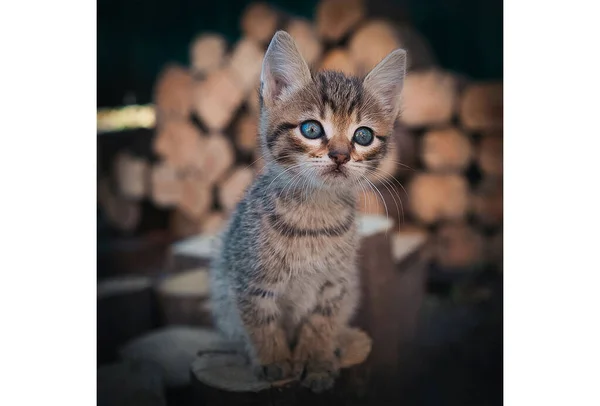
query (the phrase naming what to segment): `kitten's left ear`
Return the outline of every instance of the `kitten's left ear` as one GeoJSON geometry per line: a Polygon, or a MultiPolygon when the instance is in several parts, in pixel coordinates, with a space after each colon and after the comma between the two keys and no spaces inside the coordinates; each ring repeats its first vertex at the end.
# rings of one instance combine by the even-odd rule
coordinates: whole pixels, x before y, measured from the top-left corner
{"type": "Polygon", "coordinates": [[[375,67],[367,76],[364,80],[363,85],[373,96],[377,98],[386,109],[388,109],[390,114],[395,117],[398,115],[401,105],[401,93],[403,86],[406,68],[406,51],[402,49],[398,49],[392,52],[375,67]]]}
{"type": "Polygon", "coordinates": [[[281,99],[308,83],[312,79],[309,68],[298,49],[292,37],[284,31],[278,31],[273,37],[264,57],[261,75],[261,93],[264,103],[267,107],[271,107],[276,101],[281,99]]]}

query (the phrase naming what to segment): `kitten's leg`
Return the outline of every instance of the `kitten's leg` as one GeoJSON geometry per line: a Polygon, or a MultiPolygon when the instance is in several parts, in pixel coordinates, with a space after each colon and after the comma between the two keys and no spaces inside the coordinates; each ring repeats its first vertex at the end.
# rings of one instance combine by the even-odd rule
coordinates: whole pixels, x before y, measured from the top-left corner
{"type": "Polygon", "coordinates": [[[252,360],[257,375],[268,380],[279,380],[290,376],[292,372],[291,355],[285,332],[281,326],[279,309],[276,300],[276,291],[273,286],[255,284],[246,287],[238,295],[238,306],[242,322],[248,337],[248,352],[252,360]]]}
{"type": "Polygon", "coordinates": [[[298,373],[305,368],[305,377],[302,384],[317,392],[332,388],[339,369],[339,358],[335,355],[338,344],[338,335],[342,327],[346,325],[352,300],[354,300],[348,289],[348,285],[342,282],[335,284],[327,281],[320,289],[316,305],[301,326],[299,331],[297,343],[294,349],[294,372],[298,373]]]}

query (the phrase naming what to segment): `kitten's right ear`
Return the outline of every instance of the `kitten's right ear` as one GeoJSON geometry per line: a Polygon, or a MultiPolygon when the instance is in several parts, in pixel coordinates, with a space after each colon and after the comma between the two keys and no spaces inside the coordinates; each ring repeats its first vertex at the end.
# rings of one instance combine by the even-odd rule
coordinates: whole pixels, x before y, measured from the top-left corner
{"type": "Polygon", "coordinates": [[[280,100],[306,84],[311,80],[311,75],[308,66],[299,51],[292,37],[284,31],[278,31],[275,34],[266,52],[263,62],[261,76],[261,95],[265,106],[269,107],[273,106],[276,101],[280,100]]]}

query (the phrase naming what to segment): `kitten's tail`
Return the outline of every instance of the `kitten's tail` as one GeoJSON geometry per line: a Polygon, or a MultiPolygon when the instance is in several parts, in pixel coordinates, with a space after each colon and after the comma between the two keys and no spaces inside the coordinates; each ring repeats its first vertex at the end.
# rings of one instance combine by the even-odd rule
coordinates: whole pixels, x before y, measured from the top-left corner
{"type": "Polygon", "coordinates": [[[338,337],[338,355],[340,359],[340,367],[345,368],[359,364],[365,361],[371,350],[372,340],[365,332],[359,329],[346,326],[343,328],[338,337]]]}

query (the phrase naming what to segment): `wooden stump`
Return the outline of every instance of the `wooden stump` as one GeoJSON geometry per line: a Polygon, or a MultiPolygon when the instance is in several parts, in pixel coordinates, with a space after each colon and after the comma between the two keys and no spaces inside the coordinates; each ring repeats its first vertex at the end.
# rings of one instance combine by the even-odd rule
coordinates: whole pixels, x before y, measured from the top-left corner
{"type": "Polygon", "coordinates": [[[364,17],[366,12],[363,0],[323,0],[318,3],[315,17],[318,35],[327,42],[338,42],[344,38],[364,17]]]}
{"type": "Polygon", "coordinates": [[[340,48],[332,50],[325,55],[320,65],[319,70],[329,70],[341,72],[347,75],[355,75],[356,71],[355,67],[347,51],[340,48]]]}
{"type": "Polygon", "coordinates": [[[168,274],[156,287],[156,294],[158,299],[159,311],[162,323],[168,325],[209,326],[212,324],[212,317],[208,306],[209,300],[209,283],[208,270],[205,268],[197,268],[172,274],[168,274]]]}
{"type": "Polygon", "coordinates": [[[186,119],[190,114],[192,110],[192,96],[191,92],[193,80],[191,74],[184,68],[180,66],[171,64],[167,66],[161,73],[157,79],[154,91],[154,99],[157,116],[157,124],[160,128],[161,123],[166,119],[186,119]]]}
{"type": "Polygon", "coordinates": [[[240,167],[236,169],[219,185],[218,190],[219,201],[226,212],[231,212],[242,198],[246,190],[252,183],[254,179],[254,174],[252,170],[246,167],[240,167]]]}
{"type": "Polygon", "coordinates": [[[422,147],[423,153],[423,161],[429,170],[442,172],[459,172],[465,170],[471,161],[472,155],[472,150],[471,143],[468,137],[457,129],[453,128],[448,128],[444,129],[434,130],[429,131],[424,135],[422,147]]]}
{"type": "Polygon", "coordinates": [[[193,75],[205,75],[221,67],[223,63],[227,47],[227,43],[225,39],[222,35],[214,33],[204,33],[195,38],[190,48],[190,58],[193,75]]]}
{"type": "Polygon", "coordinates": [[[361,216],[359,224],[360,246],[358,256],[361,275],[362,300],[359,317],[373,341],[373,348],[370,358],[380,372],[397,370],[399,358],[398,346],[389,345],[388,339],[397,337],[401,334],[397,329],[400,325],[388,321],[397,319],[395,315],[399,310],[393,303],[396,287],[395,278],[396,271],[392,252],[390,234],[392,223],[384,217],[378,216],[361,216]]]}
{"type": "Polygon", "coordinates": [[[244,97],[244,88],[237,81],[235,74],[225,67],[212,72],[202,81],[194,85],[193,90],[193,103],[195,112],[209,129],[213,131],[219,131],[225,128],[242,102],[244,97]]]}
{"type": "Polygon", "coordinates": [[[295,41],[300,52],[309,66],[313,65],[319,58],[322,52],[322,45],[311,22],[304,19],[293,19],[286,25],[286,30],[295,41]]]}
{"type": "Polygon", "coordinates": [[[98,356],[99,362],[112,361],[116,356],[118,348],[125,342],[150,330],[156,326],[155,312],[155,305],[152,292],[152,282],[149,277],[137,276],[130,276],[126,277],[117,277],[104,280],[98,283],[97,290],[97,326],[98,356]]]}
{"type": "Polygon", "coordinates": [[[483,265],[485,256],[484,238],[479,232],[470,226],[464,223],[444,224],[438,231],[436,237],[434,262],[444,270],[451,271],[465,271],[477,269],[483,265]]]}
{"type": "Polygon", "coordinates": [[[497,227],[502,225],[503,217],[503,186],[501,178],[487,178],[478,185],[477,189],[473,192],[471,205],[475,216],[478,222],[482,225],[488,227],[497,227]]]}
{"type": "Polygon", "coordinates": [[[257,3],[252,3],[244,10],[241,21],[241,28],[245,36],[260,43],[265,44],[271,39],[277,28],[279,21],[278,13],[266,3],[259,2],[257,3]]]}
{"type": "MultiPolygon", "coordinates": [[[[191,366],[192,384],[194,389],[195,399],[198,403],[209,405],[233,404],[256,405],[290,405],[303,404],[308,399],[313,399],[322,404],[323,400],[331,397],[331,393],[314,394],[300,385],[299,381],[290,379],[276,382],[269,382],[258,379],[254,374],[246,359],[232,350],[228,351],[219,350],[217,351],[200,349],[199,355],[191,366]]],[[[336,388],[353,384],[352,370],[348,369],[363,362],[367,357],[371,348],[371,340],[365,333],[359,330],[348,328],[339,340],[344,347],[340,352],[341,375],[336,383],[336,388]]]]}
{"type": "Polygon", "coordinates": [[[349,54],[357,70],[360,75],[365,75],[369,72],[391,52],[402,47],[396,29],[389,23],[383,20],[372,20],[361,26],[359,30],[353,35],[349,44],[349,54]]]}
{"type": "Polygon", "coordinates": [[[162,372],[162,377],[166,387],[182,387],[190,384],[190,366],[196,357],[199,350],[208,351],[217,351],[229,349],[216,332],[206,328],[182,326],[171,326],[156,330],[132,340],[121,348],[120,355],[124,361],[147,362],[159,366],[162,372]]]}
{"type": "Polygon", "coordinates": [[[479,146],[477,157],[477,160],[483,172],[490,176],[502,176],[503,172],[503,140],[501,134],[494,133],[488,136],[483,137],[479,146]]]}
{"type": "Polygon", "coordinates": [[[427,224],[431,224],[441,220],[458,220],[465,217],[469,206],[468,183],[462,176],[454,174],[436,174],[422,173],[415,176],[411,181],[408,191],[411,212],[421,221],[427,224]]]}
{"type": "Polygon", "coordinates": [[[218,247],[218,240],[215,234],[201,234],[176,242],[171,246],[167,261],[167,269],[171,272],[178,272],[196,268],[208,267],[212,258],[218,247]]]}
{"type": "Polygon", "coordinates": [[[460,105],[460,117],[464,127],[470,130],[494,130],[502,127],[503,119],[503,87],[502,83],[481,83],[468,86],[462,97],[460,105]]]}
{"type": "Polygon", "coordinates": [[[148,362],[126,361],[102,366],[97,371],[97,406],[167,406],[164,390],[164,384],[159,367],[148,362]]]}
{"type": "Polygon", "coordinates": [[[456,109],[457,97],[457,81],[454,75],[435,69],[425,71],[419,72],[409,72],[406,76],[403,92],[403,109],[400,118],[401,122],[405,123],[408,127],[419,127],[439,125],[449,123],[456,109]]]}
{"type": "Polygon", "coordinates": [[[259,87],[260,81],[260,76],[264,54],[259,44],[246,38],[239,41],[235,46],[230,57],[229,66],[229,70],[234,77],[236,81],[242,88],[244,96],[253,88],[259,87]]]}

